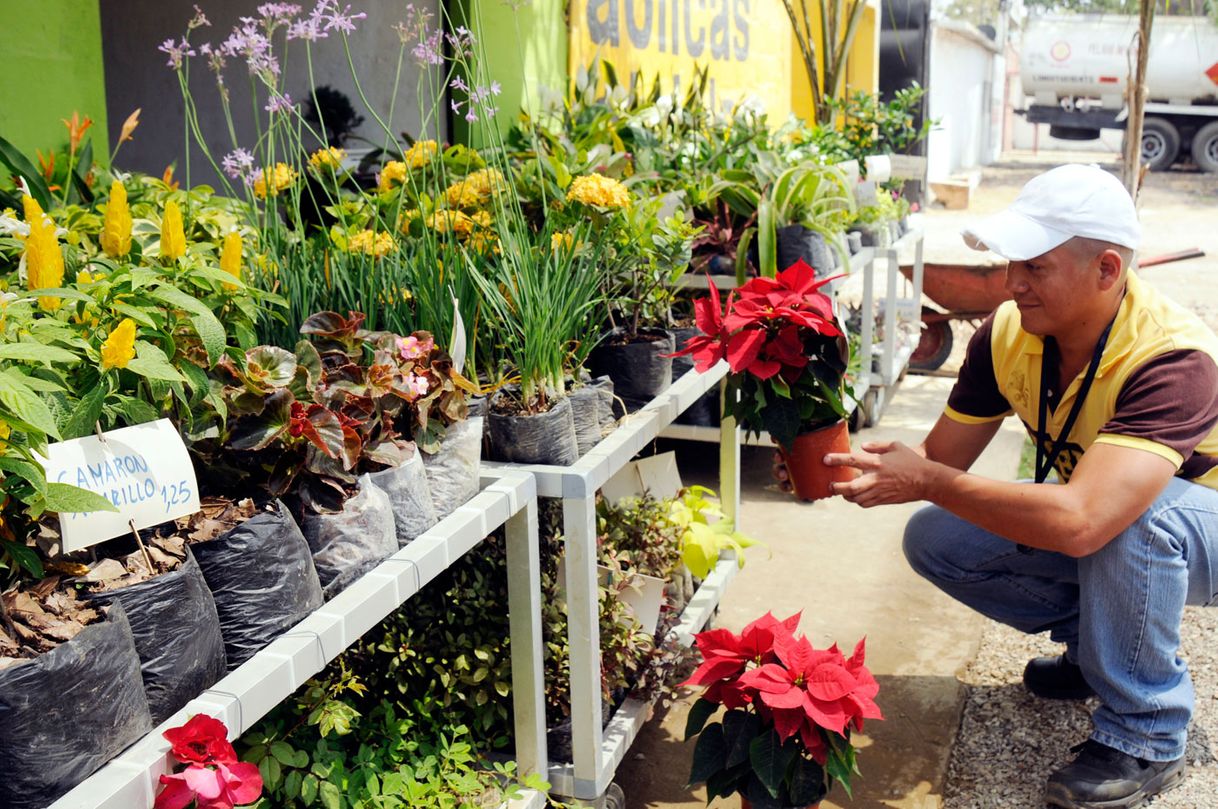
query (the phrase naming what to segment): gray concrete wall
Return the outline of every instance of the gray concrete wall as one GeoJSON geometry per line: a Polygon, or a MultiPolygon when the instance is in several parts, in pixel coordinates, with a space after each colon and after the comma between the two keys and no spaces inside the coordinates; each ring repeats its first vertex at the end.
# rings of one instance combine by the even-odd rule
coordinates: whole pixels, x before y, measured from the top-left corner
{"type": "MultiPolygon", "coordinates": [[[[181,37],[193,12],[194,0],[100,0],[103,46],[111,142],[115,142],[124,119],[137,106],[143,110],[134,141],[124,144],[116,162],[122,169],[135,169],[160,175],[166,166],[176,161],[178,178],[185,175],[184,105],[177,77],[157,48],[165,39],[181,37]]],[[[436,137],[437,119],[445,132],[445,104],[433,110],[429,101],[422,110],[417,90],[420,73],[407,47],[395,97],[394,84],[401,40],[392,26],[405,16],[405,0],[355,0],[353,10],[369,14],[349,37],[352,61],[369,104],[395,132],[420,137],[426,117],[429,137],[436,137]]],[[[356,133],[378,145],[385,143],[386,134],[360,100],[338,33],[332,31],[329,38],[312,45],[313,78],[317,86],[328,85],[346,93],[364,121],[356,133]]],[[[225,123],[214,77],[200,56],[190,63],[190,83],[205,141],[216,162],[234,147],[225,123]]],[[[239,145],[250,148],[255,140],[254,113],[265,117],[266,90],[258,85],[256,103],[251,103],[249,72],[241,58],[230,58],[225,72],[239,145]]],[[[222,42],[241,16],[255,16],[259,0],[202,0],[199,4],[212,25],[192,32],[193,44],[222,42]]],[[[284,88],[294,101],[308,98],[311,88],[303,43],[292,42],[286,59],[284,88]]],[[[190,152],[191,183],[216,183],[217,177],[197,145],[190,152]]],[[[417,7],[426,7],[438,16],[438,0],[413,0],[417,7]]],[[[350,149],[370,145],[352,140],[350,149]]],[[[425,85],[422,98],[429,98],[431,92],[425,85]]],[[[313,4],[304,0],[306,13],[313,4]]]]}

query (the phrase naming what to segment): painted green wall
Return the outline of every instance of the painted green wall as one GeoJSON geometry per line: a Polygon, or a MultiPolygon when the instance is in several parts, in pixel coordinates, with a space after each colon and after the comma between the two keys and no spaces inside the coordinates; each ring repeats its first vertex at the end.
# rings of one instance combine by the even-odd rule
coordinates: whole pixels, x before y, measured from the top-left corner
{"type": "Polygon", "coordinates": [[[60,120],[71,118],[74,110],[94,121],[86,136],[92,138],[95,156],[103,163],[109,154],[99,6],[97,0],[3,0],[0,4],[0,89],[0,134],[32,159],[35,147],[43,150],[67,144],[67,130],[60,120]]]}
{"type": "MultiPolygon", "coordinates": [[[[497,122],[501,131],[506,131],[516,120],[520,109],[536,110],[541,106],[543,88],[553,92],[564,93],[567,83],[568,33],[563,0],[532,0],[515,9],[503,0],[460,0],[452,10],[458,24],[462,18],[474,20],[468,26],[474,33],[487,60],[488,74],[503,86],[498,101],[497,122]]],[[[469,125],[458,115],[453,121],[455,140],[470,142],[469,125]]]]}

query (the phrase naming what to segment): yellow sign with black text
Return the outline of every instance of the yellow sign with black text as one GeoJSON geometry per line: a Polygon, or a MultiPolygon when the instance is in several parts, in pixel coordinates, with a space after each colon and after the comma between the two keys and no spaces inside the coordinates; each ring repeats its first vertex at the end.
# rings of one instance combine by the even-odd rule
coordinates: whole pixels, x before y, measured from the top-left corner
{"type": "Polygon", "coordinates": [[[791,40],[789,23],[780,0],[572,0],[570,6],[570,75],[592,64],[598,56],[612,64],[622,82],[638,71],[648,87],[657,74],[664,90],[684,90],[698,65],[708,68],[708,91],[717,109],[725,109],[740,101],[753,100],[769,114],[772,125],[784,122],[791,109],[791,40]]]}

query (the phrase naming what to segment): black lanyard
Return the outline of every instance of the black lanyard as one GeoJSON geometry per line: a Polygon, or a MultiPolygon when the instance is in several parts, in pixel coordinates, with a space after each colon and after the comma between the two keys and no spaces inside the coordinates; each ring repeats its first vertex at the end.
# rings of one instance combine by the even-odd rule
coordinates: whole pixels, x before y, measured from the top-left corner
{"type": "Polygon", "coordinates": [[[1052,440],[1046,429],[1050,386],[1058,383],[1050,378],[1052,372],[1060,372],[1060,357],[1056,341],[1052,336],[1045,337],[1042,361],[1036,447],[1036,483],[1044,483],[1065,445],[1081,411],[1098,370],[1105,347],[1115,320],[1115,315],[1100,336],[1080,388],[1062,429],[1056,440],[1052,440]],[[1044,447],[1045,439],[1051,439],[1051,448],[1046,456],[1044,447]]]}

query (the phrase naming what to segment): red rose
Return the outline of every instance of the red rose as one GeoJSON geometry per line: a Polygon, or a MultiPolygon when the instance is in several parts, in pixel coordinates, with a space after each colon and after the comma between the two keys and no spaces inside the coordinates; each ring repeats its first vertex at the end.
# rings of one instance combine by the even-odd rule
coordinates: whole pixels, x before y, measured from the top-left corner
{"type": "Polygon", "coordinates": [[[227,730],[224,724],[215,718],[202,714],[196,714],[184,726],[167,730],[163,734],[164,738],[172,744],[171,753],[179,762],[187,764],[211,764],[216,763],[233,764],[237,759],[234,749],[227,739],[227,730]]]}

